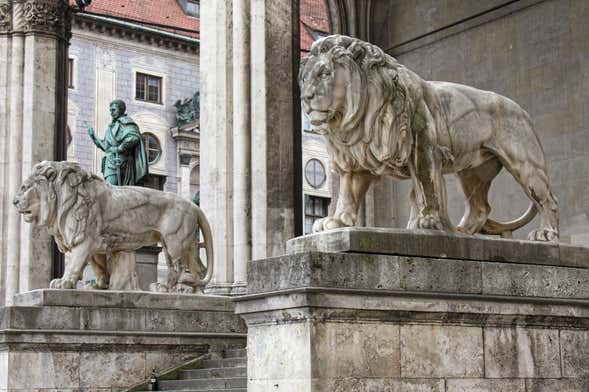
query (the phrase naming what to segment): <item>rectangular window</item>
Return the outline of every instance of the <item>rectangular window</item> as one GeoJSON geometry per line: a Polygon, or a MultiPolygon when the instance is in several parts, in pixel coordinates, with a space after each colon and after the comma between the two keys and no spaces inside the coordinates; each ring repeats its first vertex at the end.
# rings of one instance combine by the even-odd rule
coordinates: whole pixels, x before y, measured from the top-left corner
{"type": "Polygon", "coordinates": [[[149,174],[145,177],[144,177],[142,186],[149,188],[158,190],[163,191],[165,182],[166,182],[166,178],[167,177],[159,175],[149,174]]]}
{"type": "Polygon", "coordinates": [[[138,100],[155,103],[162,104],[162,97],[161,93],[162,89],[162,78],[156,76],[140,73],[136,73],[136,91],[135,98],[138,100]]]}
{"type": "Polygon", "coordinates": [[[330,198],[325,198],[307,195],[305,195],[305,225],[304,230],[306,235],[312,232],[312,227],[315,221],[321,218],[326,217],[328,213],[328,209],[330,202],[330,198]]]}
{"type": "Polygon", "coordinates": [[[188,0],[186,3],[186,14],[193,17],[198,18],[200,13],[200,5],[198,1],[194,1],[188,0]]]}
{"type": "Polygon", "coordinates": [[[68,59],[67,72],[67,84],[68,88],[73,89],[74,87],[74,61],[73,57],[68,59]]]}

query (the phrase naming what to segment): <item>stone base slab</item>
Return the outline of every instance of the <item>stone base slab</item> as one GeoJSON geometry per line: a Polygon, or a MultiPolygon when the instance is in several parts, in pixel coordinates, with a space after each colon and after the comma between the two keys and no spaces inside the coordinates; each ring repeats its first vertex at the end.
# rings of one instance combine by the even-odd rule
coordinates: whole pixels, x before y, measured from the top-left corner
{"type": "Polygon", "coordinates": [[[504,239],[480,235],[474,236],[430,230],[411,230],[401,229],[349,227],[295,238],[287,241],[287,254],[314,252],[337,252],[427,257],[483,261],[495,261],[578,267],[589,268],[589,248],[560,243],[504,239]]]}
{"type": "Polygon", "coordinates": [[[266,391],[483,392],[587,392],[589,387],[589,259],[582,258],[586,248],[576,248],[574,254],[560,251],[560,245],[521,242],[519,256],[517,241],[483,238],[480,242],[462,242],[466,236],[449,236],[437,233],[419,233],[411,238],[405,230],[398,239],[392,231],[378,231],[371,237],[368,229],[324,233],[291,240],[291,255],[251,262],[248,267],[249,295],[236,299],[236,310],[248,323],[248,392],[266,391]],[[419,248],[429,250],[419,257],[419,248]],[[306,243],[313,252],[305,252],[306,243]],[[482,260],[472,259],[478,253],[482,260]]]}
{"type": "Polygon", "coordinates": [[[60,290],[46,289],[20,294],[15,297],[15,306],[0,308],[0,391],[65,390],[88,391],[118,391],[146,379],[154,368],[158,371],[200,356],[228,348],[245,347],[246,331],[244,322],[233,313],[234,307],[229,298],[174,294],[161,294],[141,292],[60,290]]]}

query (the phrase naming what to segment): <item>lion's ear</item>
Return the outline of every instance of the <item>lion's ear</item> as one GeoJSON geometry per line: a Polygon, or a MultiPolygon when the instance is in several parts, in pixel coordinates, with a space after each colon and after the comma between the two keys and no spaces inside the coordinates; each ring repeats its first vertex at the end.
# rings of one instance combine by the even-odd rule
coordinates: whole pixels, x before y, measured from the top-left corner
{"type": "Polygon", "coordinates": [[[350,79],[346,89],[346,108],[342,122],[341,129],[348,131],[351,130],[357,126],[359,121],[363,116],[367,98],[367,92],[366,77],[357,63],[351,60],[341,63],[341,65],[347,69],[350,75],[350,79]]]}

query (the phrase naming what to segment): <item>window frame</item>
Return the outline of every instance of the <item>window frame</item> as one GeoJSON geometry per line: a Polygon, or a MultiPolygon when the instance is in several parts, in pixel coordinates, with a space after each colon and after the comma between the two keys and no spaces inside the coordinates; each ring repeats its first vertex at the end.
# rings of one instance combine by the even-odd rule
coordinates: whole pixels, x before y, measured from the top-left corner
{"type": "Polygon", "coordinates": [[[316,189],[320,189],[325,183],[327,179],[327,172],[325,167],[323,163],[320,159],[316,158],[312,157],[314,158],[309,158],[306,162],[304,168],[304,176],[307,183],[311,188],[316,189]],[[313,162],[317,162],[320,166],[323,172],[323,179],[318,185],[314,185],[310,180],[307,174],[307,167],[313,162]]]}
{"type": "Polygon", "coordinates": [[[76,74],[77,72],[77,57],[75,56],[69,55],[67,61],[66,86],[68,90],[76,90],[77,80],[76,74]]]}
{"type": "Polygon", "coordinates": [[[145,149],[148,167],[157,164],[160,160],[163,154],[162,144],[159,139],[154,133],[147,131],[141,133],[142,139],[143,144],[144,142],[144,147],[145,149]],[[152,162],[149,161],[149,152],[150,152],[148,139],[150,136],[154,138],[157,144],[159,149],[157,158],[152,162]]]}
{"type": "MultiPolygon", "coordinates": [[[[161,108],[163,106],[165,107],[166,98],[166,94],[165,87],[167,82],[167,78],[165,74],[145,69],[132,67],[133,77],[132,79],[133,83],[133,93],[132,91],[133,102],[143,105],[148,106],[152,106],[161,108]],[[137,98],[137,80],[139,74],[145,75],[149,77],[160,78],[159,102],[151,101],[137,98]]],[[[147,97],[147,89],[145,93],[147,97]]]]}
{"type": "Polygon", "coordinates": [[[326,217],[329,213],[329,206],[331,202],[331,198],[319,196],[311,194],[305,193],[304,196],[304,220],[303,224],[304,234],[310,234],[312,231],[312,227],[315,222],[319,219],[326,217]],[[319,214],[316,213],[316,202],[322,203],[321,208],[324,210],[319,214]],[[312,209],[312,213],[310,214],[306,213],[310,205],[312,209]],[[311,219],[311,223],[310,226],[307,226],[307,219],[311,219]]]}

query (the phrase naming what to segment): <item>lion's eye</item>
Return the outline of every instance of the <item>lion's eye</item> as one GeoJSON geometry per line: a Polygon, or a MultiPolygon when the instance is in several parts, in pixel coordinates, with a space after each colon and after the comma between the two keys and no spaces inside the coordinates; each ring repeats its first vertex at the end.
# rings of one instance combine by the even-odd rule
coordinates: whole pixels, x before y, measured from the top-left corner
{"type": "Polygon", "coordinates": [[[322,71],[319,76],[321,79],[325,79],[329,77],[330,75],[329,71],[322,71]]]}

